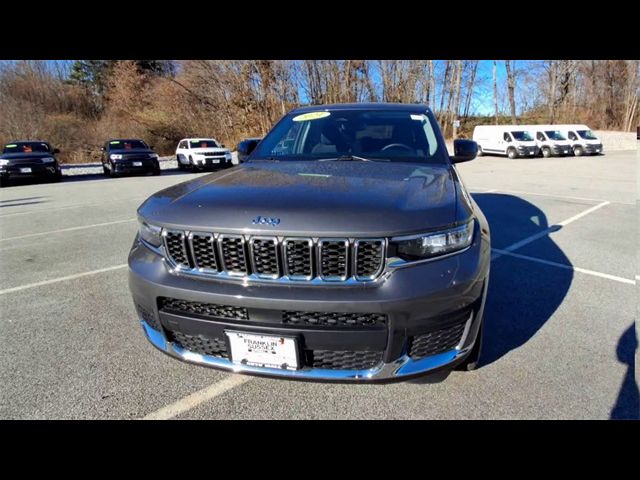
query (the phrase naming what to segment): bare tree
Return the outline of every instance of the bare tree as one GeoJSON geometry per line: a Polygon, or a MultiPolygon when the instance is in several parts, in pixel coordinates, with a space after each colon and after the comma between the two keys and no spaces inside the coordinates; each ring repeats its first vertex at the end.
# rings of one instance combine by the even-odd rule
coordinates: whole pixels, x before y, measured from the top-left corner
{"type": "Polygon", "coordinates": [[[493,60],[493,90],[494,112],[494,116],[496,126],[498,123],[498,116],[499,112],[498,107],[498,99],[497,66],[497,60],[493,60]]]}
{"type": "Polygon", "coordinates": [[[510,107],[512,122],[513,124],[517,124],[516,110],[515,95],[516,79],[515,72],[515,61],[513,61],[513,69],[511,64],[511,60],[505,60],[505,65],[507,76],[507,83],[508,95],[510,107]]]}

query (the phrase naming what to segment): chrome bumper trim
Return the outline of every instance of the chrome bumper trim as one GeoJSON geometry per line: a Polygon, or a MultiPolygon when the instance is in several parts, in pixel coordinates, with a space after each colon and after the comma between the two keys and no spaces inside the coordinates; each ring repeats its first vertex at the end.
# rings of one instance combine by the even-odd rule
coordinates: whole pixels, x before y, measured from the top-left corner
{"type": "Polygon", "coordinates": [[[295,371],[260,367],[237,364],[225,359],[196,353],[185,349],[167,340],[163,333],[156,330],[149,326],[144,320],[140,319],[141,325],[149,341],[158,349],[171,356],[188,362],[211,367],[235,373],[250,373],[269,376],[275,376],[293,379],[308,379],[328,381],[359,381],[401,379],[401,378],[424,373],[448,365],[466,354],[473,348],[473,344],[468,346],[464,349],[460,348],[464,343],[473,319],[472,314],[467,322],[460,344],[453,350],[414,361],[406,354],[394,361],[389,363],[382,362],[373,368],[365,370],[337,370],[310,368],[303,368],[295,371]]]}

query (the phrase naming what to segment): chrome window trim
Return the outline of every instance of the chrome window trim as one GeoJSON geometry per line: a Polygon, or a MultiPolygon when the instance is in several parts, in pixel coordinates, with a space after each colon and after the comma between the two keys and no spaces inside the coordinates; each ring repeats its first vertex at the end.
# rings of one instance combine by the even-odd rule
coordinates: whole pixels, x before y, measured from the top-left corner
{"type": "Polygon", "coordinates": [[[281,265],[280,243],[276,236],[251,236],[248,243],[249,247],[249,257],[252,274],[261,279],[277,279],[282,276],[281,265]],[[275,251],[277,272],[276,274],[264,274],[258,273],[255,262],[254,244],[255,240],[265,240],[273,242],[275,251]]]}
{"type": "Polygon", "coordinates": [[[282,242],[283,276],[294,282],[306,281],[307,282],[312,281],[314,277],[314,254],[313,256],[314,243],[313,239],[308,237],[285,237],[282,242]],[[311,269],[310,275],[306,276],[298,275],[291,275],[288,267],[287,244],[292,241],[299,242],[308,242],[308,252],[311,269]]]}
{"type": "Polygon", "coordinates": [[[359,281],[370,281],[375,279],[381,274],[385,267],[385,261],[388,244],[386,238],[361,238],[354,240],[353,244],[352,277],[359,281]],[[358,256],[358,247],[361,242],[380,242],[382,245],[382,249],[379,267],[375,273],[369,276],[358,276],[357,272],[358,256]]]}
{"type": "Polygon", "coordinates": [[[320,279],[328,282],[343,282],[349,278],[350,246],[350,240],[347,238],[320,238],[316,243],[317,247],[316,256],[317,256],[318,276],[320,279]],[[343,243],[345,246],[345,264],[344,275],[338,276],[325,276],[322,271],[322,258],[323,244],[325,243],[343,243]]]}
{"type": "Polygon", "coordinates": [[[223,272],[230,276],[237,277],[245,277],[250,275],[249,268],[249,261],[247,257],[247,253],[246,242],[244,235],[230,234],[218,234],[217,238],[218,248],[220,254],[221,266],[223,272]],[[226,267],[226,263],[224,257],[223,242],[225,238],[230,239],[241,239],[241,247],[243,252],[245,267],[244,271],[233,271],[226,267]]]}

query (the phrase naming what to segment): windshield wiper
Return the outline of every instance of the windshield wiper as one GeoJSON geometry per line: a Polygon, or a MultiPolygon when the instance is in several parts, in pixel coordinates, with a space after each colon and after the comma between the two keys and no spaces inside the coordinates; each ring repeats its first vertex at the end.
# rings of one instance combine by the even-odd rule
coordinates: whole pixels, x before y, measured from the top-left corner
{"type": "Polygon", "coordinates": [[[316,160],[321,162],[328,161],[354,161],[375,162],[389,162],[390,160],[385,158],[381,158],[371,159],[354,155],[344,155],[337,157],[320,159],[316,160]]]}

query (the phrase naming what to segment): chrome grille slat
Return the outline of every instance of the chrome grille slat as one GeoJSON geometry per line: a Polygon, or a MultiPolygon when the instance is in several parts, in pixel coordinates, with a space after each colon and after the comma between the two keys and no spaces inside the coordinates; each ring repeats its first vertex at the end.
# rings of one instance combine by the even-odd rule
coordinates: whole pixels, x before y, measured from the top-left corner
{"type": "Polygon", "coordinates": [[[348,269],[349,239],[322,239],[318,241],[318,272],[321,279],[328,281],[344,281],[349,277],[348,269]]]}
{"type": "Polygon", "coordinates": [[[204,271],[217,272],[219,271],[218,266],[217,252],[215,236],[213,234],[202,232],[190,232],[188,236],[188,242],[194,264],[194,267],[204,271]]]}
{"type": "Polygon", "coordinates": [[[238,276],[243,276],[248,274],[246,253],[245,250],[245,241],[243,235],[229,235],[225,234],[219,236],[218,240],[222,265],[223,269],[231,275],[238,276]]]}
{"type": "Polygon", "coordinates": [[[287,237],[229,234],[225,233],[163,229],[164,254],[173,273],[224,278],[232,277],[253,280],[305,282],[317,283],[364,282],[375,281],[384,271],[387,243],[386,238],[327,238],[287,237]]]}
{"type": "Polygon", "coordinates": [[[252,271],[261,278],[270,278],[274,279],[281,276],[280,265],[279,245],[276,237],[252,237],[249,242],[251,255],[252,271]]]}
{"type": "Polygon", "coordinates": [[[191,268],[186,246],[186,236],[183,231],[171,230],[163,230],[163,236],[164,246],[167,257],[172,264],[174,266],[178,268],[191,268]]]}
{"type": "Polygon", "coordinates": [[[284,263],[284,273],[290,278],[294,280],[311,280],[313,277],[313,240],[309,238],[288,238],[283,241],[284,263]]]}

